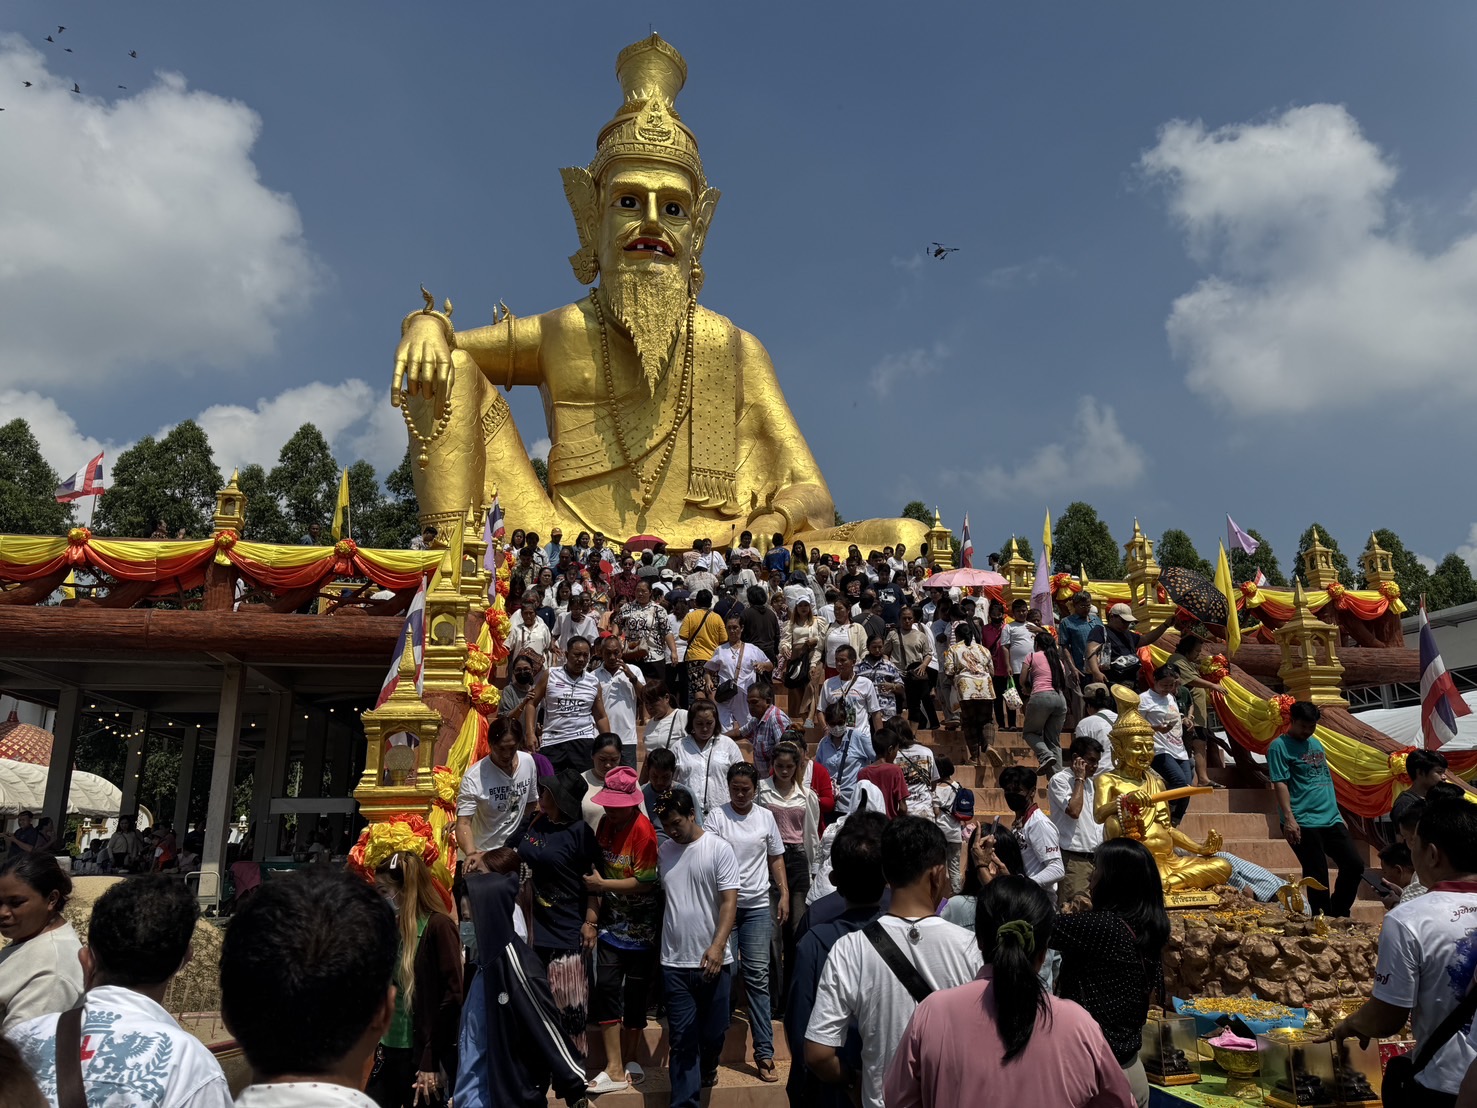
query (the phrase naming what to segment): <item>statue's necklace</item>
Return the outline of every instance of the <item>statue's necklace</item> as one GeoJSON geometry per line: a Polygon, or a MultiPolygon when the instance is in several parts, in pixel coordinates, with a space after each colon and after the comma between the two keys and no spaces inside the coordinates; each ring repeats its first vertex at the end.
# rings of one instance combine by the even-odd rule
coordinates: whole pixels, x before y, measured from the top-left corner
{"type": "Polygon", "coordinates": [[[671,427],[663,437],[661,456],[647,475],[633,459],[626,444],[622,419],[617,404],[609,353],[607,324],[596,290],[590,296],[599,331],[603,376],[619,451],[624,465],[635,475],[640,491],[640,505],[644,509],[650,506],[656,484],[671,458],[679,429],[689,407],[694,365],[694,335],[695,297],[690,297],[686,313],[683,364],[676,413],[671,427]]]}

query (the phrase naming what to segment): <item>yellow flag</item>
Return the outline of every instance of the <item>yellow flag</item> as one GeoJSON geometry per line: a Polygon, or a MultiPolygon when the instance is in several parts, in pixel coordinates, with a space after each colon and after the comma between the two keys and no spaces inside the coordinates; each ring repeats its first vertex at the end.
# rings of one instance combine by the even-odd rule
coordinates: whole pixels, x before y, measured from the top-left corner
{"type": "Polygon", "coordinates": [[[1228,609],[1226,632],[1227,638],[1228,656],[1233,655],[1239,647],[1241,638],[1239,627],[1239,615],[1236,608],[1236,593],[1224,545],[1222,542],[1219,546],[1219,552],[1214,582],[1217,589],[1225,599],[1228,609]]]}
{"type": "Polygon", "coordinates": [[[76,574],[74,569],[67,574],[62,585],[62,592],[65,599],[76,599],[76,574]]]}
{"type": "Polygon", "coordinates": [[[1052,528],[1049,508],[1046,512],[1045,519],[1042,542],[1048,568],[1050,571],[1052,564],[1053,549],[1052,538],[1052,528]]]}
{"type": "Polygon", "coordinates": [[[331,531],[333,539],[336,541],[347,536],[351,537],[349,521],[349,484],[347,468],[342,471],[337,503],[331,531]]]}

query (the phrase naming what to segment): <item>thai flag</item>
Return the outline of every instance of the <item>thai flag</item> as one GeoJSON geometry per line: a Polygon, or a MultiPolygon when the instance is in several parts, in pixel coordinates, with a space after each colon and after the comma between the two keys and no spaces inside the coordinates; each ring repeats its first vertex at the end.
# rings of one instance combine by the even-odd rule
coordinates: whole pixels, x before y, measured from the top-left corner
{"type": "Polygon", "coordinates": [[[424,674],[425,614],[427,579],[423,577],[408,612],[392,658],[392,662],[374,707],[379,708],[387,701],[398,685],[400,677],[400,667],[407,641],[411,641],[415,668],[415,679],[417,695],[423,694],[424,674]]]}
{"type": "Polygon", "coordinates": [[[69,477],[56,488],[55,499],[59,502],[69,502],[87,496],[101,495],[105,490],[103,486],[104,478],[103,453],[100,453],[84,467],[69,477]]]}
{"type": "Polygon", "coordinates": [[[485,570],[495,574],[502,557],[499,541],[505,534],[504,514],[500,504],[498,495],[496,491],[486,519],[483,538],[486,545],[483,562],[485,570]]]}
{"type": "Polygon", "coordinates": [[[1257,567],[1254,579],[1255,586],[1260,589],[1268,587],[1269,582],[1260,567],[1257,567]]]}
{"type": "Polygon", "coordinates": [[[1429,624],[1423,597],[1420,609],[1419,631],[1421,715],[1421,724],[1427,750],[1436,751],[1457,736],[1456,717],[1470,714],[1470,709],[1457,690],[1452,676],[1447,672],[1429,624]]]}
{"type": "Polygon", "coordinates": [[[961,547],[961,568],[972,568],[974,547],[971,537],[967,513],[963,520],[961,547]]]}

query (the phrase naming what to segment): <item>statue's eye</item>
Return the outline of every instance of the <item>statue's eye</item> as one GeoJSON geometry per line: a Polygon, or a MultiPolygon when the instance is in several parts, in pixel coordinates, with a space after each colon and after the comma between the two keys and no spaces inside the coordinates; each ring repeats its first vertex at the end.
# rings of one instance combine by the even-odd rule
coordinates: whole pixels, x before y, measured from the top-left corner
{"type": "Polygon", "coordinates": [[[639,203],[636,197],[630,195],[626,195],[619,198],[618,202],[620,207],[628,209],[635,209],[639,208],[639,203]]]}
{"type": "Polygon", "coordinates": [[[680,217],[685,215],[685,210],[682,205],[676,202],[668,202],[664,207],[664,214],[675,217],[680,217]]]}

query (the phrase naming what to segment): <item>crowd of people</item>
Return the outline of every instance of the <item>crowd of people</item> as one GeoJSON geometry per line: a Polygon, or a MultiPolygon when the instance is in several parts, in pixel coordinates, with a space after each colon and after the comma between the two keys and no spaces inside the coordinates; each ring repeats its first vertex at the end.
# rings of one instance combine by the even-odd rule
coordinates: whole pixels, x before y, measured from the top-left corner
{"type": "MultiPolygon", "coordinates": [[[[791,1056],[786,1089],[791,1105],[942,1106],[979,1099],[1125,1108],[1150,1101],[1139,1036],[1162,992],[1161,956],[1170,931],[1157,859],[1132,838],[1107,839],[1093,815],[1093,778],[1112,767],[1113,685],[1143,685],[1138,709],[1154,730],[1154,770],[1167,784],[1208,784],[1215,756],[1196,636],[1182,632],[1170,661],[1141,683],[1138,648],[1168,631],[1168,622],[1140,635],[1124,604],[1099,617],[1085,593],[1055,626],[1027,606],[928,587],[928,553],[896,548],[838,559],[778,543],[761,556],[746,534],[733,551],[614,553],[599,534],[564,544],[513,532],[508,683],[488,733],[488,754],[467,769],[456,805],[457,884],[441,891],[419,852],[399,850],[362,876],[312,872],[260,886],[229,923],[221,967],[222,1013],[254,1071],[237,1105],[533,1106],[552,1092],[570,1104],[645,1083],[643,1032],[654,1016],[667,1021],[671,1105],[694,1106],[717,1081],[729,1029],[741,1009],[759,1079],[778,1083],[776,1026],[791,1056]],[[991,775],[1011,818],[978,823],[973,789],[991,775]],[[969,777],[918,733],[957,731],[969,777]],[[1017,729],[1036,764],[1014,764],[997,739],[1017,729]]],[[[71,883],[47,852],[17,849],[0,866],[0,1017],[0,1103],[30,1104],[3,1052],[14,1050],[46,1103],[61,1105],[78,1080],[97,1103],[206,1106],[231,1103],[218,1064],[159,1007],[170,976],[186,963],[196,910],[176,881],[137,876],[98,899],[84,942],[62,915],[71,883]],[[80,1026],[88,1046],[79,1074],[68,1064],[80,1026]]],[[[1409,1021],[1428,1052],[1408,1103],[1477,1107],[1477,1032],[1468,1031],[1477,909],[1477,810],[1445,776],[1444,758],[1418,751],[1393,818],[1400,840],[1382,853],[1388,905],[1372,999],[1334,1031],[1361,1040],[1391,1034],[1409,1021]]],[[[1340,872],[1314,909],[1347,915],[1363,872],[1338,810],[1312,704],[1298,704],[1267,756],[1283,829],[1308,874],[1340,872]]]]}

